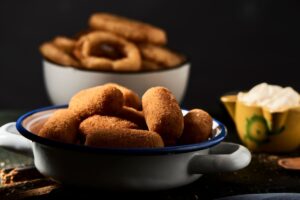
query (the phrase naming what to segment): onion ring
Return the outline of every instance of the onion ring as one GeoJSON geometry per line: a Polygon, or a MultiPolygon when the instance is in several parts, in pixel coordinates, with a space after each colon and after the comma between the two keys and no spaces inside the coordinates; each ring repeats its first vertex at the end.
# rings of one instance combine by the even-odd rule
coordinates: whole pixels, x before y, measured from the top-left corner
{"type": "Polygon", "coordinates": [[[76,43],[76,41],[70,38],[62,36],[58,36],[53,39],[53,44],[69,54],[72,54],[74,48],[76,43]]]}
{"type": "Polygon", "coordinates": [[[159,65],[166,68],[170,68],[178,66],[178,65],[183,63],[185,61],[185,57],[168,49],[164,47],[154,45],[150,44],[139,44],[138,46],[140,50],[142,57],[144,60],[151,61],[158,64],[159,65]]]}
{"type": "Polygon", "coordinates": [[[129,40],[136,42],[143,42],[147,43],[147,42],[159,45],[163,45],[167,43],[167,37],[165,31],[157,27],[155,27],[149,24],[134,20],[119,16],[106,13],[96,13],[91,16],[89,20],[89,24],[92,29],[108,31],[124,37],[129,40]]]}
{"type": "Polygon", "coordinates": [[[141,58],[140,53],[138,49],[135,44],[131,43],[120,37],[108,32],[99,31],[95,31],[81,37],[77,43],[74,50],[74,54],[81,62],[83,66],[89,69],[102,70],[128,71],[136,71],[140,70],[141,66],[141,58]],[[115,58],[107,58],[103,47],[107,48],[111,48],[119,54],[122,55],[115,58]]]}
{"type": "Polygon", "coordinates": [[[52,42],[44,42],[40,47],[40,51],[43,56],[53,62],[61,65],[68,66],[79,67],[80,65],[75,58],[72,57],[72,56],[62,49],[61,49],[52,42]]]}
{"type": "Polygon", "coordinates": [[[142,62],[142,70],[145,71],[153,71],[158,70],[164,68],[157,63],[149,60],[143,59],[142,62]]]}

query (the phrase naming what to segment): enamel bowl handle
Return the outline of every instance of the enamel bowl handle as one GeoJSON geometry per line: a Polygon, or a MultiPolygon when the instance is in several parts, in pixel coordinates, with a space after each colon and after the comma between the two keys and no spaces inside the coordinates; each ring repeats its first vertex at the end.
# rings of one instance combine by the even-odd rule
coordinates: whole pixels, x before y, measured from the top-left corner
{"type": "Polygon", "coordinates": [[[32,142],[21,135],[20,134],[16,128],[16,122],[10,122],[12,123],[8,123],[0,127],[0,147],[1,147],[10,151],[16,152],[21,154],[33,157],[32,146],[32,142]]]}
{"type": "Polygon", "coordinates": [[[218,172],[222,172],[235,171],[241,169],[245,167],[250,163],[251,159],[251,154],[248,149],[241,145],[233,143],[223,142],[211,148],[208,155],[195,155],[191,160],[189,164],[189,172],[192,174],[198,174],[218,172]]]}

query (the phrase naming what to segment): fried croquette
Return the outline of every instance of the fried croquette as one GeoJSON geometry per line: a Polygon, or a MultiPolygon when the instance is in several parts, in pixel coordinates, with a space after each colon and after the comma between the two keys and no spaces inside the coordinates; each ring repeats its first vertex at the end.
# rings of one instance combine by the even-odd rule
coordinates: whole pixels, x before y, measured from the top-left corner
{"type": "Polygon", "coordinates": [[[105,128],[107,129],[97,129],[97,131],[93,133],[87,135],[85,143],[85,145],[89,146],[98,147],[121,148],[147,148],[164,147],[164,144],[162,139],[160,135],[154,132],[144,130],[130,129],[116,129],[108,128],[110,129],[105,128]]]}
{"type": "Polygon", "coordinates": [[[211,138],[212,131],[212,127],[213,121],[211,116],[205,111],[201,109],[193,109],[188,112],[184,117],[184,128],[183,133],[179,140],[180,145],[181,144],[191,144],[201,142],[207,140],[210,136],[211,138]]]}
{"type": "Polygon", "coordinates": [[[120,128],[131,129],[138,129],[138,125],[130,121],[116,117],[95,115],[88,118],[81,122],[79,127],[80,133],[84,135],[85,136],[89,134],[97,132],[99,130],[107,128],[108,129],[116,129],[120,128]]]}
{"type": "Polygon", "coordinates": [[[120,90],[115,87],[111,86],[99,86],[86,89],[82,90],[76,94],[72,97],[69,103],[69,109],[78,115],[82,120],[88,117],[96,114],[103,115],[114,115],[120,111],[123,105],[123,96],[120,90]]]}
{"type": "Polygon", "coordinates": [[[143,112],[141,111],[139,111],[131,107],[123,106],[123,107],[120,111],[117,116],[123,119],[125,119],[129,121],[133,122],[138,125],[139,128],[142,129],[147,129],[147,127],[143,112]]]}
{"type": "Polygon", "coordinates": [[[39,136],[50,139],[62,142],[71,143],[75,143],[77,140],[79,122],[80,122],[76,114],[73,112],[67,109],[61,109],[54,112],[45,123],[38,133],[39,136]]]}
{"type": "Polygon", "coordinates": [[[154,87],[147,90],[144,94],[142,98],[142,105],[145,119],[149,130],[159,133],[162,137],[164,141],[165,145],[175,145],[177,140],[181,135],[183,131],[184,126],[184,122],[182,113],[180,108],[174,96],[167,88],[163,87],[154,87]]]}
{"type": "Polygon", "coordinates": [[[124,106],[132,107],[138,110],[141,108],[141,102],[139,98],[138,94],[131,90],[125,87],[115,83],[108,83],[104,85],[108,85],[113,86],[115,87],[121,91],[123,95],[124,101],[124,106]]]}

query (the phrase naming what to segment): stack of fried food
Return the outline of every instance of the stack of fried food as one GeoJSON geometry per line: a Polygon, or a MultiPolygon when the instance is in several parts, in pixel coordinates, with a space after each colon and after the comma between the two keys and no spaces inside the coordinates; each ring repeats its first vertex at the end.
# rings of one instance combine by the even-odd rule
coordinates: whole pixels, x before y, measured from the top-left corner
{"type": "Polygon", "coordinates": [[[43,43],[40,47],[40,51],[45,58],[57,64],[64,66],[70,66],[85,69],[105,71],[148,71],[176,67],[185,62],[185,57],[165,47],[167,43],[167,36],[164,30],[146,23],[107,13],[94,13],[89,19],[89,29],[80,33],[75,37],[71,38],[63,36],[58,36],[48,42],[43,43]]]}
{"type": "Polygon", "coordinates": [[[152,87],[145,92],[141,100],[137,94],[133,91],[120,85],[113,83],[107,83],[107,84],[82,90],[73,96],[70,101],[68,108],[55,111],[51,116],[37,132],[39,136],[62,142],[87,145],[96,147],[135,148],[149,148],[169,146],[180,144],[190,144],[204,141],[211,137],[212,131],[212,118],[208,113],[200,109],[194,109],[184,116],[173,94],[166,87],[152,87]]]}

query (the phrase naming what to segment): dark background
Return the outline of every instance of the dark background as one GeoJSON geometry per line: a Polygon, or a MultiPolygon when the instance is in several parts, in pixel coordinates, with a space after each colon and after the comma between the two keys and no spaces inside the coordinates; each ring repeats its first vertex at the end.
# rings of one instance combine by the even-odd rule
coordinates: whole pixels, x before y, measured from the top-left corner
{"type": "Polygon", "coordinates": [[[300,92],[299,53],[299,32],[297,32],[300,18],[299,5],[297,1],[246,0],[232,1],[220,1],[202,0],[198,1],[136,0],[88,0],[49,0],[45,1],[35,0],[18,1],[14,0],[0,0],[0,7],[0,109],[30,109],[49,105],[43,81],[41,57],[37,49],[41,43],[52,38],[57,35],[72,35],[86,27],[88,18],[93,12],[100,11],[110,12],[148,22],[163,28],[168,32],[169,46],[189,55],[192,64],[191,75],[185,99],[182,106],[186,108],[200,107],[216,113],[220,107],[219,98],[225,92],[248,89],[258,83],[265,81],[269,83],[285,86],[289,85],[300,92]]]}

